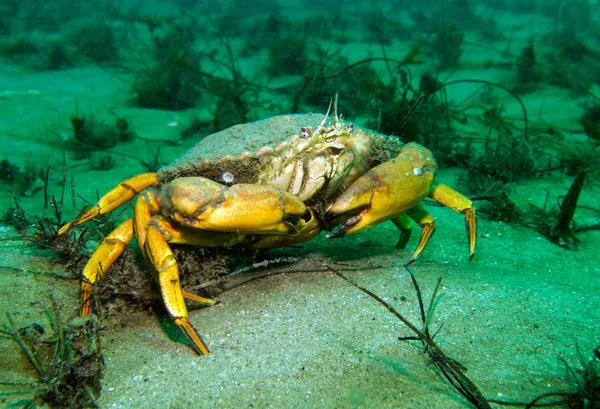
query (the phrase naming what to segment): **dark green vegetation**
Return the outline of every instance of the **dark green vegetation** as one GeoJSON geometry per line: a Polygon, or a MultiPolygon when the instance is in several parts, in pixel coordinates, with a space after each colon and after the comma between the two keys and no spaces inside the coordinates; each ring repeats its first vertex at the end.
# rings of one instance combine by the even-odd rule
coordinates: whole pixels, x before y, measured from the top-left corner
{"type": "Polygon", "coordinates": [[[530,224],[545,236],[555,243],[564,248],[573,249],[579,241],[574,230],[574,217],[579,197],[583,188],[586,176],[586,172],[582,170],[575,178],[569,189],[562,198],[559,206],[547,209],[545,205],[543,209],[536,209],[527,216],[526,224],[530,224]]]}
{"type": "Polygon", "coordinates": [[[447,356],[435,342],[434,337],[438,334],[441,327],[432,335],[431,330],[431,323],[438,300],[438,293],[441,283],[441,278],[439,278],[428,306],[426,310],[423,302],[421,290],[413,273],[409,268],[405,267],[409,273],[414,287],[418,302],[421,320],[422,330],[408,320],[388,303],[371,291],[360,286],[335,269],[326,267],[332,272],[364,293],[379,303],[395,316],[415,334],[415,336],[398,338],[403,341],[416,340],[421,342],[427,355],[433,364],[455,389],[469,401],[477,409],[490,409],[491,407],[476,385],[465,374],[466,370],[459,362],[447,356]]]}
{"type": "Polygon", "coordinates": [[[6,403],[6,397],[24,396],[17,401],[11,400],[11,405],[15,407],[35,408],[44,405],[60,408],[83,408],[98,407],[95,402],[100,392],[105,365],[99,337],[99,325],[95,316],[84,318],[74,318],[65,323],[61,317],[60,308],[52,299],[52,309],[46,311],[47,324],[34,323],[24,327],[18,327],[11,315],[7,314],[7,322],[0,331],[0,336],[13,340],[36,373],[35,380],[11,381],[1,381],[0,384],[9,389],[0,392],[0,399],[6,403]]]}
{"type": "Polygon", "coordinates": [[[18,196],[32,195],[36,187],[35,183],[38,177],[33,161],[29,161],[26,165],[24,171],[17,165],[6,159],[2,159],[0,162],[0,183],[1,183],[7,186],[13,195],[18,196]]]}
{"type": "Polygon", "coordinates": [[[328,270],[358,289],[383,306],[406,326],[415,335],[398,337],[399,341],[419,341],[423,346],[424,352],[443,377],[474,407],[478,409],[491,408],[490,403],[495,403],[503,406],[531,408],[538,407],[556,407],[567,406],[574,409],[600,409],[600,347],[594,348],[593,357],[586,361],[577,344],[577,351],[581,368],[573,369],[563,360],[566,370],[568,380],[576,385],[576,390],[572,392],[552,392],[543,394],[534,398],[529,402],[520,402],[492,399],[486,399],[480,390],[466,374],[467,369],[456,360],[447,356],[434,339],[441,331],[443,324],[432,334],[431,329],[435,311],[440,298],[439,294],[442,278],[438,280],[426,309],[424,303],[421,289],[412,270],[407,265],[405,268],[411,279],[418,303],[421,321],[420,328],[411,322],[389,303],[372,291],[361,286],[336,269],[326,266],[328,270]]]}
{"type": "MultiPolygon", "coordinates": [[[[73,138],[67,139],[64,143],[65,150],[71,151],[76,159],[88,158],[92,153],[109,149],[115,147],[118,143],[129,141],[135,137],[135,133],[130,130],[128,121],[124,118],[118,116],[113,123],[109,123],[96,119],[91,114],[89,117],[77,115],[70,119],[73,132],[73,138]]],[[[95,162],[95,166],[100,170],[108,170],[112,167],[113,163],[104,156],[95,162]]]]}
{"type": "MultiPolygon", "coordinates": [[[[1,224],[11,227],[24,238],[27,246],[49,251],[56,262],[64,266],[66,270],[71,272],[74,278],[80,278],[81,268],[89,257],[86,247],[87,242],[91,236],[110,232],[115,227],[108,217],[102,217],[92,226],[78,231],[72,230],[59,236],[58,231],[65,224],[64,210],[68,185],[67,180],[66,157],[63,157],[63,170],[60,195],[56,196],[50,192],[50,182],[51,168],[46,169],[44,180],[44,202],[40,212],[26,212],[15,196],[14,207],[9,208],[1,219],[1,224]]],[[[71,179],[71,199],[73,208],[77,209],[75,189],[71,179]]]]}

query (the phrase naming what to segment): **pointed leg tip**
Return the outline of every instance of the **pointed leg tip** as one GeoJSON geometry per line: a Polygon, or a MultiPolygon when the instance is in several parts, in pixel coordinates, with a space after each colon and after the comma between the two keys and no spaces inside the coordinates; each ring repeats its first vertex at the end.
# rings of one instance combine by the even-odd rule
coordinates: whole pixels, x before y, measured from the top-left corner
{"type": "Polygon", "coordinates": [[[70,222],[62,226],[58,232],[58,234],[59,236],[65,233],[66,232],[71,228],[72,222],[70,222]]]}
{"type": "Polygon", "coordinates": [[[189,342],[193,350],[200,356],[204,355],[208,355],[210,352],[208,348],[204,342],[191,324],[187,318],[177,318],[173,320],[180,329],[189,342]]]}
{"type": "Polygon", "coordinates": [[[192,341],[191,344],[192,348],[196,354],[200,356],[204,356],[210,354],[210,352],[206,346],[206,345],[203,344],[199,345],[195,345],[192,341]]]}

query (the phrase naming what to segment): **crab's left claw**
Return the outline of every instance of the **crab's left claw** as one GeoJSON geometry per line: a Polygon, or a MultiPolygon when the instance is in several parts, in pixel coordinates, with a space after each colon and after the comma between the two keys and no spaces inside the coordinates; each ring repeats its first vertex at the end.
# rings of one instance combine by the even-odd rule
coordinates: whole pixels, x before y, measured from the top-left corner
{"type": "Polygon", "coordinates": [[[418,205],[426,196],[465,215],[469,244],[470,258],[473,258],[476,240],[476,213],[471,201],[458,192],[442,184],[434,184],[434,179],[437,172],[437,165],[430,151],[415,142],[404,145],[397,157],[375,167],[353,183],[334,203],[324,216],[325,221],[330,225],[342,224],[339,228],[326,237],[331,238],[340,237],[358,232],[390,219],[398,226],[402,233],[397,247],[403,247],[410,236],[410,218],[419,224],[423,229],[419,244],[412,257],[411,262],[415,260],[424,248],[435,229],[434,219],[418,205]]]}
{"type": "Polygon", "coordinates": [[[437,165],[430,151],[416,143],[409,143],[403,147],[400,153],[396,158],[378,165],[354,182],[334,203],[325,215],[325,220],[329,221],[344,220],[342,226],[326,237],[330,238],[339,237],[358,232],[395,217],[413,208],[426,197],[429,192],[437,170],[437,165]]]}

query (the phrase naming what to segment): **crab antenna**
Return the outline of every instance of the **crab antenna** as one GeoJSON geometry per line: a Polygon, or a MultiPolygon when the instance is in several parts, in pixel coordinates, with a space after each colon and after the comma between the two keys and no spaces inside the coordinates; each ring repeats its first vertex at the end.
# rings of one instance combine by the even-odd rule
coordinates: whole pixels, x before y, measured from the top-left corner
{"type": "MultiPolygon", "coordinates": [[[[324,127],[329,115],[332,106],[332,102],[331,100],[326,114],[324,118],[320,124],[317,128],[314,133],[315,134],[319,133],[324,127]]],[[[336,100],[336,105],[337,103],[337,98],[336,100]]]]}
{"type": "Polygon", "coordinates": [[[338,94],[338,93],[335,94],[334,105],[334,121],[336,125],[339,121],[338,115],[337,112],[338,94]]]}

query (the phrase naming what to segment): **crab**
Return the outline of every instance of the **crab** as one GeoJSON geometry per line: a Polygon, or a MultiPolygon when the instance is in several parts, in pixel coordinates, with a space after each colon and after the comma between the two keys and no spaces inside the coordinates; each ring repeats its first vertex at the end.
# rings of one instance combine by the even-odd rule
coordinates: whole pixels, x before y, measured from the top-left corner
{"type": "Polygon", "coordinates": [[[402,144],[398,138],[385,136],[344,123],[335,106],[330,120],[330,109],[325,116],[307,115],[278,116],[248,125],[238,125],[207,138],[228,138],[219,146],[225,151],[242,139],[246,145],[270,135],[274,142],[287,135],[287,140],[272,147],[261,148],[255,154],[244,152],[236,156],[212,157],[201,142],[173,164],[153,173],[142,173],[121,182],[99,199],[98,203],[61,228],[61,234],[98,216],[111,212],[136,197],[133,215],[108,234],[92,254],[82,273],[82,316],[90,314],[90,300],[95,284],[104,277],[135,235],[142,254],[156,277],[167,312],[198,355],[209,354],[209,349],[188,318],[185,299],[212,305],[215,301],[181,289],[179,268],[170,245],[181,244],[205,247],[275,248],[306,242],[324,231],[330,231],[326,238],[338,238],[357,233],[389,220],[399,229],[398,248],[404,248],[409,240],[413,221],[422,228],[419,242],[410,259],[414,261],[421,253],[435,229],[434,219],[420,203],[427,197],[464,215],[468,237],[470,260],[474,255],[476,240],[476,211],[470,200],[447,185],[434,182],[438,168],[431,151],[416,143],[402,144]]]}

